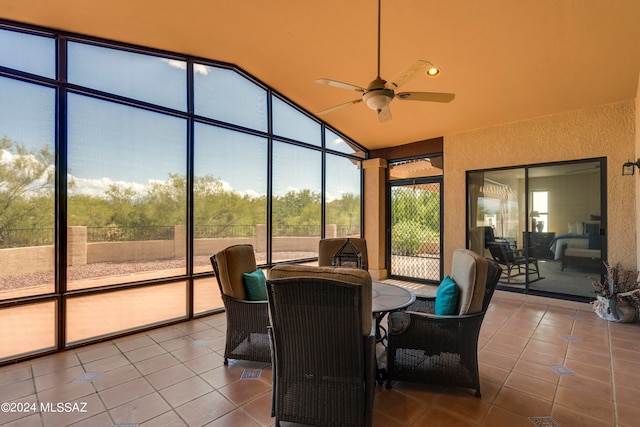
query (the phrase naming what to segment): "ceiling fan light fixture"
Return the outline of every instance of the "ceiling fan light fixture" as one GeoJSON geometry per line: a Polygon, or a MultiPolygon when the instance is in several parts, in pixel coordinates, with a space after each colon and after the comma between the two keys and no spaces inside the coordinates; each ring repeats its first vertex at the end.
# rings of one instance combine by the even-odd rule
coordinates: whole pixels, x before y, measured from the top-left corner
{"type": "Polygon", "coordinates": [[[429,64],[429,67],[426,69],[425,74],[428,77],[435,77],[441,74],[441,69],[432,65],[433,64],[429,64]]]}
{"type": "Polygon", "coordinates": [[[394,97],[394,92],[391,90],[384,89],[382,90],[378,90],[370,91],[364,94],[363,98],[365,102],[369,108],[375,111],[379,111],[387,107],[391,101],[394,97]]]}

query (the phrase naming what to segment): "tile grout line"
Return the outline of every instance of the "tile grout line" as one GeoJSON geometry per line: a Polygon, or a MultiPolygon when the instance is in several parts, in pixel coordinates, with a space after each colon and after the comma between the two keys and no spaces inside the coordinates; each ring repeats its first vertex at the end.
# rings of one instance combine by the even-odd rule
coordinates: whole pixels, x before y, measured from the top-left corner
{"type": "Polygon", "coordinates": [[[618,408],[616,392],[615,381],[615,375],[613,353],[613,347],[611,333],[611,322],[607,321],[607,334],[609,351],[610,369],[611,376],[612,398],[613,409],[614,421],[614,426],[618,426],[618,408]]]}

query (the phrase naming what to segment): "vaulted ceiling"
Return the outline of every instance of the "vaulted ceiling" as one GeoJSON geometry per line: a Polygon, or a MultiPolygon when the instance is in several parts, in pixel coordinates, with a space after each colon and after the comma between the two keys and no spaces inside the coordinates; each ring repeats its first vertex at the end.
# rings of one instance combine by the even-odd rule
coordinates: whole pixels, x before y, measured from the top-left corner
{"type": "MultiPolygon", "coordinates": [[[[640,70],[640,2],[636,0],[550,0],[532,1],[486,0],[479,1],[381,0],[381,76],[388,80],[418,59],[427,60],[443,69],[440,78],[419,77],[403,86],[400,91],[454,92],[457,98],[449,104],[392,100],[392,121],[379,123],[375,113],[362,102],[321,116],[323,120],[369,149],[389,147],[480,128],[635,98],[640,70]]],[[[314,83],[317,78],[328,78],[365,87],[377,76],[377,0],[157,0],[153,1],[11,0],[0,2],[0,18],[233,63],[309,111],[316,112],[359,97],[358,93],[314,83]]]]}

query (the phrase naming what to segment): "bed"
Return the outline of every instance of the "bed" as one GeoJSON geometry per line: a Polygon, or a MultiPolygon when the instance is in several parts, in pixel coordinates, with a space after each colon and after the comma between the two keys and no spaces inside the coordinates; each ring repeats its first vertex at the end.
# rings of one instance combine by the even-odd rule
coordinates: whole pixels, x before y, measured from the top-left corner
{"type": "Polygon", "coordinates": [[[576,248],[580,248],[584,249],[588,248],[589,235],[570,233],[572,234],[563,234],[559,235],[552,240],[549,244],[549,249],[553,252],[554,256],[554,260],[562,260],[562,249],[563,245],[567,245],[567,247],[576,248]]]}
{"type": "Polygon", "coordinates": [[[549,248],[554,254],[554,260],[561,260],[561,270],[570,265],[595,267],[599,267],[601,260],[601,239],[598,223],[597,231],[592,229],[592,233],[582,234],[572,233],[559,235],[550,242],[549,248]]]}

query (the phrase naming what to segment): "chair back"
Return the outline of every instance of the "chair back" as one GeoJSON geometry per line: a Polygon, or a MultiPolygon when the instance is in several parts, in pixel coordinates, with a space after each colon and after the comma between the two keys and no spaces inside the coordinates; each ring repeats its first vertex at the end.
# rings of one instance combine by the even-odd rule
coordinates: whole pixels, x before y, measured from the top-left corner
{"type": "MultiPolygon", "coordinates": [[[[312,425],[336,425],[361,426],[368,425],[367,414],[373,400],[373,392],[367,393],[367,363],[365,359],[366,350],[362,333],[362,287],[356,284],[320,277],[288,277],[277,279],[268,279],[267,285],[274,359],[273,378],[273,403],[277,426],[280,420],[312,425]]],[[[368,351],[373,359],[372,344],[368,351]]],[[[371,345],[374,337],[369,337],[371,345]]]]}
{"type": "Polygon", "coordinates": [[[515,259],[515,254],[511,246],[506,242],[493,242],[488,245],[491,254],[494,260],[502,264],[506,264],[513,263],[515,259]]]}
{"type": "Polygon", "coordinates": [[[234,298],[242,300],[246,299],[246,295],[243,280],[243,274],[255,271],[257,268],[253,246],[248,244],[241,244],[228,247],[218,252],[210,258],[218,283],[221,293],[234,298]]]}
{"type": "Polygon", "coordinates": [[[276,279],[298,277],[317,277],[336,280],[356,284],[362,288],[361,296],[362,312],[362,334],[367,335],[371,332],[372,322],[372,280],[368,271],[359,269],[334,267],[319,267],[307,265],[289,264],[277,264],[269,272],[269,279],[276,279]]]}
{"type": "Polygon", "coordinates": [[[466,249],[459,249],[454,251],[450,276],[457,285],[460,292],[459,307],[458,315],[477,313],[482,311],[487,279],[488,262],[485,258],[470,250],[466,249]]]}
{"type": "Polygon", "coordinates": [[[491,259],[487,259],[488,270],[487,271],[487,277],[485,289],[485,293],[482,306],[482,312],[486,311],[493,295],[502,273],[502,269],[496,261],[491,259]]]}
{"type": "Polygon", "coordinates": [[[484,232],[484,246],[485,248],[489,248],[489,244],[497,242],[496,241],[495,235],[493,227],[489,226],[483,226],[484,232]]]}
{"type": "MultiPolygon", "coordinates": [[[[332,266],[332,261],[334,256],[347,241],[347,238],[331,238],[327,239],[322,239],[319,241],[318,262],[318,266],[332,266]]],[[[368,270],[368,257],[366,241],[364,238],[353,238],[349,237],[349,242],[360,251],[362,258],[362,269],[368,270]]]]}

